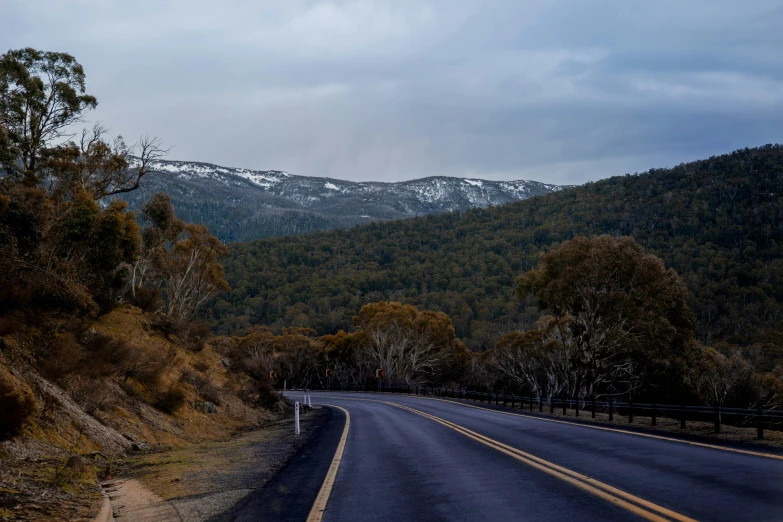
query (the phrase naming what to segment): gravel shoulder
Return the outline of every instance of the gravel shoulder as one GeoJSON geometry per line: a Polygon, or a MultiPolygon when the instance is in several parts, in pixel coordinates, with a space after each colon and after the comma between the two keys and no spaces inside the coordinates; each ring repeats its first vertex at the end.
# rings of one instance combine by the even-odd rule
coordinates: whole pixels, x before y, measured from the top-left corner
{"type": "MultiPolygon", "coordinates": [[[[329,418],[328,410],[315,408],[304,413],[301,420],[301,434],[295,436],[292,417],[276,421],[260,429],[240,435],[224,441],[196,444],[188,447],[138,456],[128,459],[122,473],[125,483],[133,487],[121,487],[122,506],[133,506],[133,512],[119,505],[119,500],[112,499],[112,508],[116,518],[130,520],[142,520],[144,509],[160,511],[164,504],[172,506],[183,522],[202,522],[227,511],[239,501],[268,482],[288,463],[305,443],[317,435],[329,418]]],[[[117,488],[117,481],[111,481],[105,488],[117,488]]]]}

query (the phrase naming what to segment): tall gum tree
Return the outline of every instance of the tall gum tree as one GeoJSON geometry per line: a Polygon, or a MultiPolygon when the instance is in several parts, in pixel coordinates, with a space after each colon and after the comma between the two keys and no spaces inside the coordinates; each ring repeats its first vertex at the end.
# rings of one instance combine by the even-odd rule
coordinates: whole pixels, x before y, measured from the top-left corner
{"type": "Polygon", "coordinates": [[[658,396],[663,393],[677,394],[684,382],[683,376],[695,351],[693,340],[694,316],[686,304],[687,290],[676,271],[665,268],[660,259],[648,253],[630,237],[615,238],[607,235],[591,238],[577,237],[542,255],[539,268],[529,271],[518,279],[516,290],[520,299],[532,294],[540,310],[550,312],[559,324],[568,330],[569,353],[570,381],[567,385],[572,396],[591,398],[609,393],[635,394],[647,387],[646,393],[658,396]]]}

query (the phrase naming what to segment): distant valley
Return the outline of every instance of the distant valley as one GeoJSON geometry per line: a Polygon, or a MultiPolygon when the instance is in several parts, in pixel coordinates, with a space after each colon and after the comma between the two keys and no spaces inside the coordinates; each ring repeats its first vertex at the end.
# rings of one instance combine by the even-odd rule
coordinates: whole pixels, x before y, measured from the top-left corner
{"type": "Polygon", "coordinates": [[[155,192],[165,191],[171,195],[178,215],[188,221],[206,224],[221,240],[230,242],[307,233],[351,226],[377,221],[384,221],[472,208],[495,206],[560,190],[561,186],[533,181],[499,181],[446,177],[432,177],[394,183],[370,182],[355,182],[326,178],[299,176],[280,171],[262,171],[223,167],[205,163],[178,161],[158,161],[152,166],[156,172],[145,178],[142,189],[125,195],[131,207],[137,209],[155,192]]]}

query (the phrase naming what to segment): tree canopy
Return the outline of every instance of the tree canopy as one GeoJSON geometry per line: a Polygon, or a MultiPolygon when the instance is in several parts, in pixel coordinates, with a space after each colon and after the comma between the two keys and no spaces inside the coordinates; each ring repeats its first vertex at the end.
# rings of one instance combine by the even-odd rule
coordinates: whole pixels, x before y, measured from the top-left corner
{"type": "Polygon", "coordinates": [[[561,387],[572,389],[571,395],[592,397],[609,393],[629,393],[643,380],[646,385],[665,384],[666,392],[678,392],[694,352],[693,332],[694,318],[686,303],[687,289],[674,270],[665,268],[660,259],[647,253],[631,238],[604,235],[592,238],[577,237],[542,255],[539,268],[523,274],[517,282],[517,295],[523,299],[532,293],[539,308],[554,315],[541,332],[501,341],[500,346],[517,343],[535,346],[548,337],[547,329],[555,328],[557,342],[549,344],[545,351],[565,349],[564,371],[568,378],[561,387]]]}
{"type": "Polygon", "coordinates": [[[541,316],[532,297],[517,301],[513,287],[517,275],[537,267],[542,254],[579,235],[629,236],[679,274],[687,288],[687,303],[697,317],[696,338],[707,344],[724,341],[739,347],[753,347],[761,352],[760,363],[767,371],[783,360],[783,147],[776,145],[744,150],[675,167],[616,177],[498,207],[398,221],[296,237],[277,238],[230,245],[231,257],[224,262],[226,278],[233,290],[213,303],[205,317],[223,332],[241,332],[251,324],[285,325],[293,321],[324,334],[351,329],[353,317],[365,303],[389,299],[450,315],[456,334],[473,350],[489,350],[506,332],[531,329],[541,316]]]}

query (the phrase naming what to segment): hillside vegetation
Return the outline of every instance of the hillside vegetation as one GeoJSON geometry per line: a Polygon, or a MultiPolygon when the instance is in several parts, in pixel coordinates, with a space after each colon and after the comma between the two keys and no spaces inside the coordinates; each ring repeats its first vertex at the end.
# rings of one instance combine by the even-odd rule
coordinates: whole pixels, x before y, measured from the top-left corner
{"type": "Polygon", "coordinates": [[[363,304],[381,300],[393,300],[447,313],[453,321],[456,332],[473,350],[491,349],[498,338],[511,330],[530,328],[540,315],[531,298],[520,301],[514,297],[514,283],[518,275],[538,266],[539,255],[578,235],[628,235],[679,273],[688,287],[688,303],[697,316],[697,338],[708,344],[729,343],[744,347],[755,346],[760,365],[769,370],[780,359],[783,337],[783,146],[769,145],[641,174],[620,176],[503,206],[437,215],[302,236],[261,240],[230,246],[230,258],[225,261],[226,278],[233,289],[215,302],[206,317],[224,332],[242,331],[253,323],[314,328],[320,335],[351,328],[353,319],[363,304]]]}
{"type": "Polygon", "coordinates": [[[143,207],[141,216],[129,211],[125,202],[111,198],[134,191],[150,172],[148,163],[164,153],[156,139],[142,138],[134,148],[120,138],[110,139],[99,124],[73,142],[68,127],[81,121],[80,116],[97,105],[95,98],[86,93],[84,71],[71,55],[27,49],[0,54],[0,460],[0,518],[19,520],[91,520],[100,498],[96,480],[112,475],[117,460],[130,453],[224,437],[284,413],[286,408],[268,384],[247,372],[243,355],[235,350],[236,339],[215,339],[204,324],[192,321],[193,314],[216,293],[227,288],[218,259],[227,253],[225,246],[202,225],[187,223],[175,216],[169,196],[159,193],[143,207]]]}

